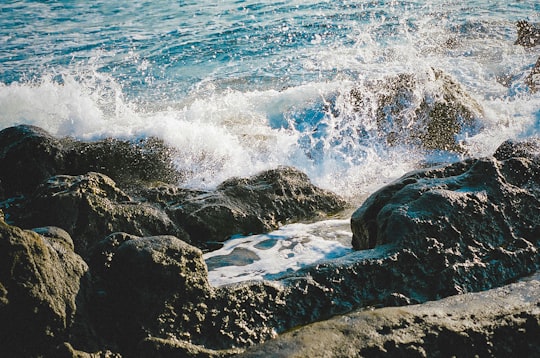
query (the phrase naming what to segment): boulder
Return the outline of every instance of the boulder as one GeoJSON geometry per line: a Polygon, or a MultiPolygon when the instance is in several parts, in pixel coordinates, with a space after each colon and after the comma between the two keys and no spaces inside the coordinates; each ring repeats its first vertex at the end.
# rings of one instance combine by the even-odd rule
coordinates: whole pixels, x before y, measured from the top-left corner
{"type": "Polygon", "coordinates": [[[0,172],[0,182],[5,192],[3,197],[8,197],[32,190],[43,181],[52,176],[62,172],[64,168],[64,149],[62,143],[42,129],[34,126],[24,125],[12,127],[0,131],[0,166],[2,169],[0,172]]]}
{"type": "Polygon", "coordinates": [[[83,291],[86,286],[87,265],[73,250],[73,242],[66,232],[57,228],[41,228],[34,231],[26,231],[7,224],[1,218],[0,225],[0,338],[1,344],[0,355],[14,357],[28,357],[48,355],[56,346],[71,339],[72,331],[78,329],[76,321],[80,318],[84,309],[83,291]]]}
{"type": "MultiPolygon", "coordinates": [[[[349,99],[357,113],[368,118],[375,118],[376,135],[391,145],[410,145],[432,150],[441,150],[463,152],[461,142],[466,135],[477,132],[480,128],[483,115],[483,110],[480,104],[458,83],[449,75],[440,70],[432,69],[424,74],[400,74],[388,77],[353,88],[349,94],[349,99]]],[[[366,131],[364,127],[359,131],[366,131]]]]}
{"type": "Polygon", "coordinates": [[[91,172],[87,174],[76,176],[60,175],[52,177],[38,187],[34,193],[17,208],[13,209],[11,217],[14,222],[23,227],[32,227],[50,225],[61,227],[71,235],[75,244],[75,251],[86,258],[92,245],[97,243],[110,234],[119,231],[141,236],[150,235],[171,234],[183,239],[190,240],[184,231],[167,216],[160,208],[147,203],[132,200],[128,195],[118,188],[113,180],[103,174],[91,172]]]}
{"type": "Polygon", "coordinates": [[[82,142],[69,138],[56,139],[43,129],[25,124],[0,130],[0,180],[5,191],[4,197],[9,197],[30,192],[38,185],[48,178],[59,174],[76,175],[84,174],[90,171],[97,171],[108,175],[123,186],[129,186],[143,182],[153,182],[157,181],[175,183],[181,178],[171,162],[172,149],[167,147],[162,141],[152,138],[137,140],[130,140],[106,139],[94,142],[82,142]]]}
{"type": "MultiPolygon", "coordinates": [[[[101,260],[103,266],[96,271],[100,277],[102,290],[100,294],[103,306],[107,306],[106,316],[102,317],[103,322],[111,327],[110,332],[116,337],[123,352],[132,355],[137,344],[146,337],[165,339],[174,338],[177,342],[184,341],[190,346],[192,341],[200,343],[205,341],[204,323],[209,309],[207,303],[214,292],[208,282],[207,270],[200,250],[172,236],[136,237],[117,234],[107,238],[101,247],[106,249],[107,260],[101,260]]],[[[104,258],[104,250],[97,250],[96,254],[104,258]]],[[[93,265],[99,261],[94,259],[93,265]]]]}
{"type": "Polygon", "coordinates": [[[525,47],[533,47],[540,44],[540,28],[536,28],[530,23],[524,20],[522,20],[517,22],[516,27],[517,25],[517,39],[515,42],[516,45],[521,45],[525,47]]]}
{"type": "Polygon", "coordinates": [[[254,347],[240,356],[245,357],[429,357],[467,357],[540,356],[540,346],[537,338],[540,334],[540,278],[537,273],[534,278],[485,292],[455,296],[432,302],[407,307],[374,309],[358,311],[296,329],[262,345],[254,347]]]}
{"type": "Polygon", "coordinates": [[[282,167],[266,171],[248,178],[232,178],[219,185],[215,191],[203,193],[186,198],[184,193],[179,203],[169,202],[168,211],[170,216],[181,223],[194,242],[202,243],[221,242],[233,235],[240,234],[246,235],[267,232],[277,228],[281,225],[295,221],[302,221],[313,220],[341,210],[346,206],[345,201],[335,194],[317,187],[313,185],[305,174],[291,167],[282,167]]]}

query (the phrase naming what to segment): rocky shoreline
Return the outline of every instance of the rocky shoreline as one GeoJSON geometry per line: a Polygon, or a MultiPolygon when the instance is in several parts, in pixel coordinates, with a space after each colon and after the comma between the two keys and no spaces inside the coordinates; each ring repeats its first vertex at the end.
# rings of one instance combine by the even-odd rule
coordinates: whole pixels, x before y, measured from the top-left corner
{"type": "MultiPolygon", "coordinates": [[[[344,209],[348,204],[336,195],[313,186],[305,175],[292,168],[277,168],[249,178],[232,178],[213,191],[184,190],[171,183],[167,159],[155,164],[156,158],[166,158],[169,148],[156,141],[133,143],[118,141],[83,143],[68,139],[55,139],[37,127],[19,126],[0,131],[0,154],[3,216],[0,222],[0,306],[2,352],[11,356],[92,356],[151,356],[231,356],[255,344],[262,343],[290,329],[366,307],[402,306],[498,287],[535,273],[540,266],[540,180],[540,141],[504,142],[493,156],[412,172],[374,194],[352,215],[353,245],[358,251],[339,259],[319,263],[273,281],[247,282],[215,288],[210,286],[202,253],[234,233],[262,233],[286,222],[319,219],[344,209]],[[152,161],[151,172],[140,173],[146,166],[133,165],[132,159],[152,161]],[[115,145],[133,152],[128,156],[115,156],[115,145]],[[71,163],[90,163],[86,153],[93,153],[93,166],[71,163]],[[115,167],[127,169],[115,175],[115,167]],[[105,174],[93,171],[98,166],[105,174]]],[[[539,311],[526,306],[526,325],[515,324],[528,335],[538,331],[539,311]]],[[[479,315],[486,325],[499,326],[497,319],[479,315]]],[[[539,345],[530,343],[526,351],[538,353],[539,345]]],[[[529,294],[538,296],[538,286],[531,285],[529,294]]],[[[381,354],[389,350],[384,343],[381,354]]]]}
{"type": "MultiPolygon", "coordinates": [[[[213,190],[197,190],[180,187],[183,176],[171,163],[176,151],[158,139],[130,140],[108,139],[90,143],[68,138],[55,138],[41,128],[21,124],[0,132],[0,355],[14,357],[171,357],[280,356],[473,356],[540,355],[540,278],[540,140],[505,141],[492,155],[414,171],[374,193],[351,215],[353,253],[340,258],[318,263],[269,281],[251,281],[212,288],[202,253],[217,248],[232,235],[265,233],[288,223],[322,220],[354,207],[338,195],[314,186],[305,174],[292,167],[275,168],[247,178],[230,178],[213,190]]],[[[372,84],[374,90],[392,88],[372,98],[355,88],[350,93],[351,105],[361,111],[365,102],[376,101],[381,134],[389,145],[404,144],[431,150],[448,150],[466,155],[457,135],[465,130],[478,131],[482,109],[459,85],[441,71],[435,70],[424,79],[405,74],[372,84]],[[437,102],[426,93],[418,99],[410,90],[427,84],[440,86],[442,95],[437,102]],[[400,118],[395,128],[386,128],[384,119],[389,113],[400,118]],[[411,113],[402,106],[408,100],[422,104],[411,113]],[[423,132],[412,130],[399,137],[412,120],[423,132]]],[[[518,44],[530,47],[537,45],[540,31],[524,21],[518,23],[518,44]]],[[[526,81],[534,92],[538,62],[526,81]]]]}

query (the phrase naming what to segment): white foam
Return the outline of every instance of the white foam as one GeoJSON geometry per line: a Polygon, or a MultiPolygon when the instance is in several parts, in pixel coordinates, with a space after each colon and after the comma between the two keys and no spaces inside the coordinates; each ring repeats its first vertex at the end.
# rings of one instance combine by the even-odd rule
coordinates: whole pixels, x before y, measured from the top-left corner
{"type": "Polygon", "coordinates": [[[341,257],[352,251],[350,245],[352,234],[349,228],[349,220],[330,220],[309,224],[295,224],[287,225],[278,230],[267,234],[233,238],[227,241],[221,249],[203,255],[204,259],[208,262],[213,261],[209,266],[221,266],[209,271],[209,280],[212,285],[217,286],[249,280],[272,279],[286,272],[292,272],[311,264],[327,259],[341,257]],[[252,258],[242,265],[229,265],[230,256],[239,250],[243,252],[238,255],[252,258]]]}

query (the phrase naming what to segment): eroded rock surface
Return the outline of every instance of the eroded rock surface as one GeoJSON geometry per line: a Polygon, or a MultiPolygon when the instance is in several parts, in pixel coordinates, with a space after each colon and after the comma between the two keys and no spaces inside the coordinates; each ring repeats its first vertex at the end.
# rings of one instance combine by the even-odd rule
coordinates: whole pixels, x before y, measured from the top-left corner
{"type": "Polygon", "coordinates": [[[413,306],[359,311],[325,321],[312,324],[284,334],[276,339],[246,352],[242,357],[433,357],[471,357],[540,356],[540,346],[537,339],[540,335],[540,275],[536,274],[534,278],[507,286],[485,292],[455,296],[438,301],[413,306]]]}
{"type": "Polygon", "coordinates": [[[2,344],[0,351],[3,356],[22,357],[31,357],[49,353],[58,345],[69,339],[75,328],[76,321],[84,304],[80,291],[85,283],[85,277],[88,271],[88,266],[73,250],[73,242],[66,232],[57,228],[43,228],[32,231],[27,231],[8,225],[0,218],[0,340],[2,344]]]}
{"type": "Polygon", "coordinates": [[[182,228],[171,220],[161,209],[150,204],[133,200],[124,192],[117,187],[114,181],[103,174],[91,172],[85,175],[75,176],[60,175],[50,178],[37,188],[35,192],[17,208],[12,213],[12,220],[18,225],[25,227],[33,227],[49,225],[61,227],[73,237],[76,252],[86,258],[91,247],[113,232],[121,231],[140,236],[164,234],[174,235],[185,240],[190,240],[182,228]]]}
{"type": "Polygon", "coordinates": [[[172,183],[176,183],[180,175],[175,170],[171,161],[172,150],[162,142],[153,138],[135,141],[108,139],[95,142],[83,142],[68,138],[55,138],[41,128],[28,125],[20,125],[0,131],[0,181],[5,192],[3,196],[8,197],[32,192],[42,182],[55,175],[79,175],[94,171],[106,174],[125,187],[142,182],[149,182],[158,181],[172,183]]]}

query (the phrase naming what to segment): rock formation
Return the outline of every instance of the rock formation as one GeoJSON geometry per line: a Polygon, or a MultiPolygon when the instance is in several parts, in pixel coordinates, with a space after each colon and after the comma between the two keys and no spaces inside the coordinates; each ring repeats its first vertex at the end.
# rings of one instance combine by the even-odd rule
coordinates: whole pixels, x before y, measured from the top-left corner
{"type": "Polygon", "coordinates": [[[538,273],[534,278],[485,292],[455,296],[438,301],[406,307],[363,310],[306,326],[284,334],[275,340],[249,350],[242,357],[377,357],[473,357],[536,356],[540,355],[540,347],[536,339],[540,334],[540,278],[538,273]]]}
{"type": "Polygon", "coordinates": [[[430,150],[442,150],[463,152],[460,141],[465,134],[478,131],[483,114],[483,110],[479,103],[464,90],[462,86],[441,70],[432,69],[423,76],[415,74],[400,74],[369,83],[362,87],[355,87],[350,92],[350,100],[356,111],[376,120],[377,135],[382,138],[390,145],[411,145],[420,147],[430,150]]]}
{"type": "Polygon", "coordinates": [[[522,20],[517,22],[516,27],[517,25],[517,39],[515,42],[516,45],[521,45],[525,47],[533,47],[540,44],[540,29],[535,27],[530,23],[524,20],[522,20]]]}
{"type": "Polygon", "coordinates": [[[0,333],[1,351],[3,356],[36,356],[49,353],[58,345],[69,339],[84,306],[80,291],[85,283],[88,266],[73,250],[73,242],[65,231],[54,228],[43,228],[32,231],[26,231],[7,225],[2,218],[0,224],[0,320],[1,324],[0,333]]]}
{"type": "Polygon", "coordinates": [[[42,129],[34,126],[20,125],[0,130],[0,165],[3,169],[0,173],[0,181],[5,192],[4,196],[8,197],[32,192],[35,187],[52,176],[59,175],[80,175],[92,171],[100,172],[112,178],[123,186],[127,186],[141,182],[150,182],[159,181],[169,183],[177,183],[179,175],[171,164],[172,150],[162,142],[153,138],[133,141],[110,139],[94,142],[82,142],[67,138],[57,139],[42,129]]]}
{"type": "MultiPolygon", "coordinates": [[[[212,191],[198,191],[162,183],[116,184],[109,176],[94,172],[75,175],[59,175],[53,165],[65,159],[65,154],[49,156],[54,150],[36,151],[35,158],[49,158],[51,166],[29,161],[22,172],[52,176],[39,183],[28,181],[19,187],[14,178],[23,165],[8,154],[2,157],[14,172],[3,176],[4,192],[18,195],[1,202],[6,214],[0,223],[0,339],[9,342],[0,352],[13,356],[128,356],[230,356],[291,329],[360,308],[408,305],[468,292],[485,290],[512,282],[537,271],[540,266],[539,244],[540,141],[504,142],[492,156],[412,172],[372,195],[353,215],[351,222],[357,251],[339,259],[318,263],[270,281],[247,282],[216,288],[209,285],[201,250],[190,244],[208,248],[212,239],[218,241],[237,233],[262,232],[289,221],[307,220],[343,208],[344,202],[336,196],[313,186],[305,175],[292,168],[277,168],[249,178],[231,178],[212,191]]],[[[445,342],[440,326],[426,318],[424,326],[412,313],[399,316],[398,322],[405,321],[433,333],[425,337],[413,329],[408,331],[390,318],[386,326],[425,341],[410,340],[413,351],[432,353],[436,342],[445,342]]],[[[7,148],[0,147],[0,153],[10,153],[11,148],[24,148],[26,141],[53,143],[57,141],[36,128],[21,127],[0,132],[0,138],[10,138],[7,148]],[[23,134],[17,141],[15,133],[23,134]]],[[[499,326],[473,328],[471,340],[449,335],[458,349],[472,342],[489,353],[490,337],[507,333],[498,317],[488,318],[499,326]]],[[[513,312],[509,325],[533,333],[538,329],[537,314],[524,307],[522,317],[513,312]]],[[[374,340],[362,353],[401,352],[408,347],[390,339],[374,340]]]]}

